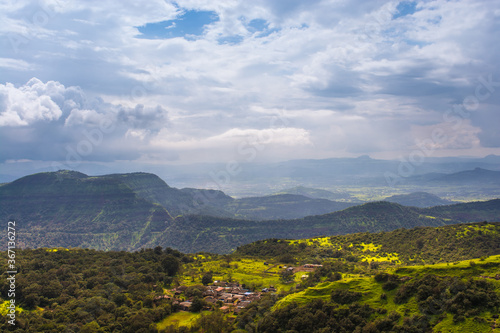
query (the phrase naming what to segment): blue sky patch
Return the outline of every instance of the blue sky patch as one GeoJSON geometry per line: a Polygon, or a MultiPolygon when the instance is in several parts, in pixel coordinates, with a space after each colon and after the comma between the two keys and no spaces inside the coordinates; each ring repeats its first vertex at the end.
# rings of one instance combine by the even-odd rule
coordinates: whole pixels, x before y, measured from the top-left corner
{"type": "Polygon", "coordinates": [[[275,28],[269,28],[269,22],[263,19],[254,19],[249,22],[246,27],[247,27],[248,31],[256,35],[254,36],[259,38],[268,36],[273,33],[278,31],[281,29],[275,28]]]}
{"type": "Polygon", "coordinates": [[[397,12],[393,15],[393,19],[396,19],[407,15],[411,15],[416,12],[416,7],[417,3],[414,1],[401,1],[396,8],[397,12]]]}
{"type": "Polygon", "coordinates": [[[416,46],[423,47],[431,44],[430,42],[426,42],[414,40],[405,40],[405,43],[412,46],[416,46]]]}
{"type": "Polygon", "coordinates": [[[235,45],[240,43],[243,41],[244,37],[240,35],[231,35],[233,36],[228,36],[222,37],[217,40],[219,44],[224,44],[235,45]]]}
{"type": "Polygon", "coordinates": [[[248,30],[253,33],[254,32],[260,32],[265,30],[268,28],[269,24],[266,20],[262,19],[254,19],[249,22],[247,26],[248,30]]]}
{"type": "Polygon", "coordinates": [[[176,19],[153,23],[149,23],[143,26],[137,27],[141,34],[137,36],[138,38],[151,39],[165,39],[179,37],[183,37],[187,39],[191,39],[197,36],[201,36],[206,25],[219,21],[218,15],[213,11],[197,11],[191,10],[185,12],[176,19]]]}

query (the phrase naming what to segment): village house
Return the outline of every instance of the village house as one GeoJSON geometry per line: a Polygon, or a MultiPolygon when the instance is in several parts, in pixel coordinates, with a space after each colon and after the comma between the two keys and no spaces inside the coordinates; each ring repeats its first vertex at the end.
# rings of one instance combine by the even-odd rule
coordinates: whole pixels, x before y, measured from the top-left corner
{"type": "Polygon", "coordinates": [[[172,299],[172,297],[168,295],[161,295],[159,296],[155,296],[154,299],[155,301],[160,300],[168,300],[172,299]]]}
{"type": "Polygon", "coordinates": [[[264,288],[260,291],[262,292],[266,292],[264,293],[270,292],[274,292],[278,291],[273,287],[275,286],[271,286],[268,288],[264,288]]]}
{"type": "Polygon", "coordinates": [[[238,286],[239,287],[233,287],[230,289],[230,293],[234,294],[238,294],[244,290],[242,288],[238,286]]]}
{"type": "Polygon", "coordinates": [[[229,306],[223,306],[219,309],[224,313],[228,313],[230,310],[229,306]]]}
{"type": "MultiPolygon", "coordinates": [[[[202,293],[204,299],[208,306],[207,309],[209,309],[213,306],[222,303],[221,310],[226,313],[233,311],[236,313],[253,302],[261,298],[261,293],[252,292],[247,289],[241,287],[239,283],[235,282],[230,283],[222,281],[218,281],[217,284],[206,286],[202,293]]],[[[159,295],[154,298],[155,301],[166,300],[171,300],[173,304],[179,305],[180,310],[186,311],[190,311],[192,307],[192,297],[184,301],[181,296],[186,291],[187,287],[185,286],[179,286],[179,287],[169,290],[170,295],[159,295]]],[[[267,291],[271,291],[275,292],[277,290],[272,286],[264,289],[267,291]]]]}
{"type": "Polygon", "coordinates": [[[202,294],[203,297],[212,296],[214,297],[217,296],[217,293],[215,289],[213,288],[208,287],[202,294]]]}
{"type": "Polygon", "coordinates": [[[204,300],[208,303],[212,304],[216,304],[217,300],[216,298],[212,296],[207,296],[209,297],[205,297],[204,300]]]}
{"type": "Polygon", "coordinates": [[[219,298],[219,300],[223,301],[225,303],[232,303],[233,301],[233,295],[229,293],[222,293],[219,298]]]}
{"type": "Polygon", "coordinates": [[[239,310],[246,308],[249,304],[250,305],[252,301],[248,300],[244,300],[246,301],[242,301],[237,304],[236,309],[240,309],[239,310]]]}
{"type": "Polygon", "coordinates": [[[181,310],[185,311],[189,311],[191,308],[192,304],[193,303],[189,301],[185,301],[180,303],[179,303],[181,310]]]}

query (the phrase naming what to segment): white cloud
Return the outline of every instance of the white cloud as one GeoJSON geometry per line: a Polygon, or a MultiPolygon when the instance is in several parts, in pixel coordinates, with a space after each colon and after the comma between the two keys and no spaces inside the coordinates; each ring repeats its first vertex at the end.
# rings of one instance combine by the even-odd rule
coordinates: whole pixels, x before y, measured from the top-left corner
{"type": "Polygon", "coordinates": [[[13,70],[22,71],[32,70],[34,67],[27,62],[23,60],[18,59],[6,58],[0,58],[0,67],[13,70]]]}
{"type": "Polygon", "coordinates": [[[45,84],[38,80],[32,79],[25,85],[19,88],[14,87],[12,84],[0,85],[0,94],[1,98],[0,105],[0,126],[27,126],[37,121],[50,121],[60,119],[62,112],[58,105],[53,101],[52,96],[57,97],[59,86],[53,82],[49,82],[45,84]]]}
{"type": "Polygon", "coordinates": [[[105,115],[99,113],[94,110],[81,110],[74,108],[76,109],[72,109],[70,115],[66,118],[65,122],[65,126],[70,127],[80,125],[88,125],[95,126],[100,124],[106,117],[105,115]]]}

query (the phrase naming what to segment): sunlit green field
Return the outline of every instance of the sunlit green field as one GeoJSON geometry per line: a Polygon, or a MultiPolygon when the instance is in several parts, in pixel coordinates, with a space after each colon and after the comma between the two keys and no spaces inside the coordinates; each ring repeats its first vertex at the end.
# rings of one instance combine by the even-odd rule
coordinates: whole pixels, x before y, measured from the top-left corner
{"type": "MultiPolygon", "coordinates": [[[[453,263],[442,263],[430,265],[420,265],[400,267],[391,270],[396,274],[401,275],[414,276],[420,274],[428,274],[452,276],[468,277],[483,276],[493,277],[500,273],[500,255],[479,259],[475,259],[455,262],[453,263]]],[[[496,282],[496,280],[490,279],[490,281],[496,282]]]]}
{"type": "MultiPolygon", "coordinates": [[[[250,289],[260,289],[271,286],[277,288],[278,292],[283,291],[288,291],[293,285],[293,283],[282,284],[280,280],[280,274],[282,270],[275,262],[269,261],[267,266],[263,263],[267,262],[263,259],[241,258],[234,260],[217,259],[213,260],[210,257],[206,258],[199,258],[193,263],[185,264],[182,276],[179,281],[181,285],[200,285],[202,277],[206,272],[211,272],[214,281],[225,281],[230,282],[234,281],[244,285],[250,289]]],[[[302,274],[297,274],[296,281],[299,281],[302,274]]]]}
{"type": "Polygon", "coordinates": [[[466,188],[450,186],[428,187],[423,187],[407,185],[398,185],[400,186],[390,187],[386,186],[382,187],[372,186],[339,186],[329,190],[338,190],[348,193],[356,199],[365,202],[383,200],[388,197],[395,195],[406,194],[414,192],[423,191],[431,193],[448,200],[459,202],[484,201],[498,198],[498,189],[493,186],[490,188],[483,188],[480,190],[476,190],[466,187],[466,188]]]}
{"type": "Polygon", "coordinates": [[[157,329],[160,330],[167,328],[169,326],[183,326],[190,327],[203,313],[207,313],[210,311],[206,311],[198,313],[194,313],[190,312],[181,311],[172,314],[167,317],[157,324],[157,329]]]}

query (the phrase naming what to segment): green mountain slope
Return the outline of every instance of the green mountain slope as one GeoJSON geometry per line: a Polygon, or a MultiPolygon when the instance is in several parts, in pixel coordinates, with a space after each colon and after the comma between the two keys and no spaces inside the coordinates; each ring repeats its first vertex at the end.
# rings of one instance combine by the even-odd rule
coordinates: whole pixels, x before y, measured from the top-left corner
{"type": "Polygon", "coordinates": [[[113,179],[126,185],[140,197],[150,202],[160,204],[174,217],[180,215],[205,215],[221,217],[238,218],[253,220],[288,219],[299,218],[311,215],[323,214],[341,210],[354,205],[350,203],[338,202],[322,199],[313,199],[298,195],[278,195],[261,197],[234,199],[226,195],[223,191],[191,188],[178,189],[168,186],[164,181],[154,174],[146,173],[129,173],[100,176],[100,179],[113,179]]]}
{"type": "Polygon", "coordinates": [[[438,217],[444,217],[463,222],[486,220],[487,221],[496,221],[500,220],[498,208],[500,204],[500,199],[499,199],[480,202],[474,202],[459,204],[442,206],[432,207],[422,211],[423,213],[438,217]]]}
{"type": "Polygon", "coordinates": [[[399,229],[387,232],[369,233],[357,233],[342,235],[295,240],[266,239],[240,246],[234,253],[238,255],[265,257],[279,257],[286,253],[291,255],[300,261],[311,261],[315,258],[326,259],[333,257],[342,258],[353,256],[363,260],[380,262],[384,261],[401,264],[432,263],[449,262],[500,254],[500,222],[480,222],[476,223],[447,225],[440,227],[421,227],[409,229],[399,229]]]}
{"type": "Polygon", "coordinates": [[[219,253],[228,253],[243,244],[265,238],[299,238],[360,232],[374,232],[421,226],[441,226],[460,222],[495,221],[500,217],[500,200],[453,205],[422,209],[386,202],[369,203],[328,214],[311,216],[290,220],[281,219],[258,221],[228,218],[237,215],[265,217],[281,216],[287,211],[287,216],[341,208],[331,201],[294,195],[283,195],[235,200],[219,191],[171,188],[155,175],[143,173],[121,174],[92,177],[77,172],[62,171],[55,173],[44,173],[28,176],[7,184],[0,186],[0,218],[4,220],[15,218],[19,226],[19,244],[25,247],[56,246],[107,249],[134,250],[141,247],[168,246],[187,252],[208,251],[219,253]]]}
{"type": "Polygon", "coordinates": [[[164,208],[140,198],[126,184],[110,177],[89,177],[81,173],[63,171],[55,173],[41,173],[25,177],[0,187],[0,218],[5,221],[16,220],[19,244],[25,247],[56,246],[80,246],[104,249],[125,249],[137,247],[151,240],[152,233],[163,231],[172,220],[164,208]]]}
{"type": "Polygon", "coordinates": [[[127,174],[117,174],[102,176],[103,179],[108,178],[117,180],[125,184],[140,197],[150,202],[159,204],[165,208],[172,216],[187,214],[201,214],[217,216],[233,216],[224,210],[224,206],[228,203],[234,200],[221,191],[197,189],[179,189],[168,186],[164,181],[154,174],[146,173],[129,173],[127,174]]]}
{"type": "Polygon", "coordinates": [[[278,297],[267,303],[266,311],[254,311],[266,303],[262,302],[258,306],[241,312],[236,320],[236,327],[250,331],[258,326],[259,331],[270,332],[278,329],[305,332],[359,331],[364,332],[494,332],[499,325],[500,285],[498,281],[500,264],[500,223],[483,223],[450,225],[436,228],[419,228],[371,234],[367,233],[329,237],[295,240],[269,239],[240,247],[232,256],[236,258],[243,257],[264,260],[269,264],[282,263],[283,253],[287,253],[287,260],[291,260],[298,271],[292,276],[291,289],[284,297],[278,297]],[[322,267],[307,272],[298,265],[321,262],[322,267]]]}
{"type": "Polygon", "coordinates": [[[218,253],[228,253],[240,245],[261,239],[274,238],[302,238],[326,235],[336,235],[361,232],[370,232],[389,231],[401,228],[409,228],[429,226],[441,226],[458,223],[463,221],[445,216],[450,216],[453,211],[469,210],[475,214],[469,213],[467,222],[485,221],[487,216],[500,216],[500,200],[491,200],[493,201],[446,206],[450,215],[442,213],[440,217],[432,216],[433,210],[407,207],[387,202],[375,202],[349,208],[341,211],[323,215],[305,217],[301,219],[265,221],[249,221],[217,218],[206,216],[186,216],[175,219],[165,232],[155,240],[162,246],[171,246],[184,251],[206,251],[218,253]],[[481,207],[490,207],[490,210],[484,212],[480,209],[472,209],[477,205],[481,207]],[[464,209],[462,205],[468,205],[464,209]]]}

